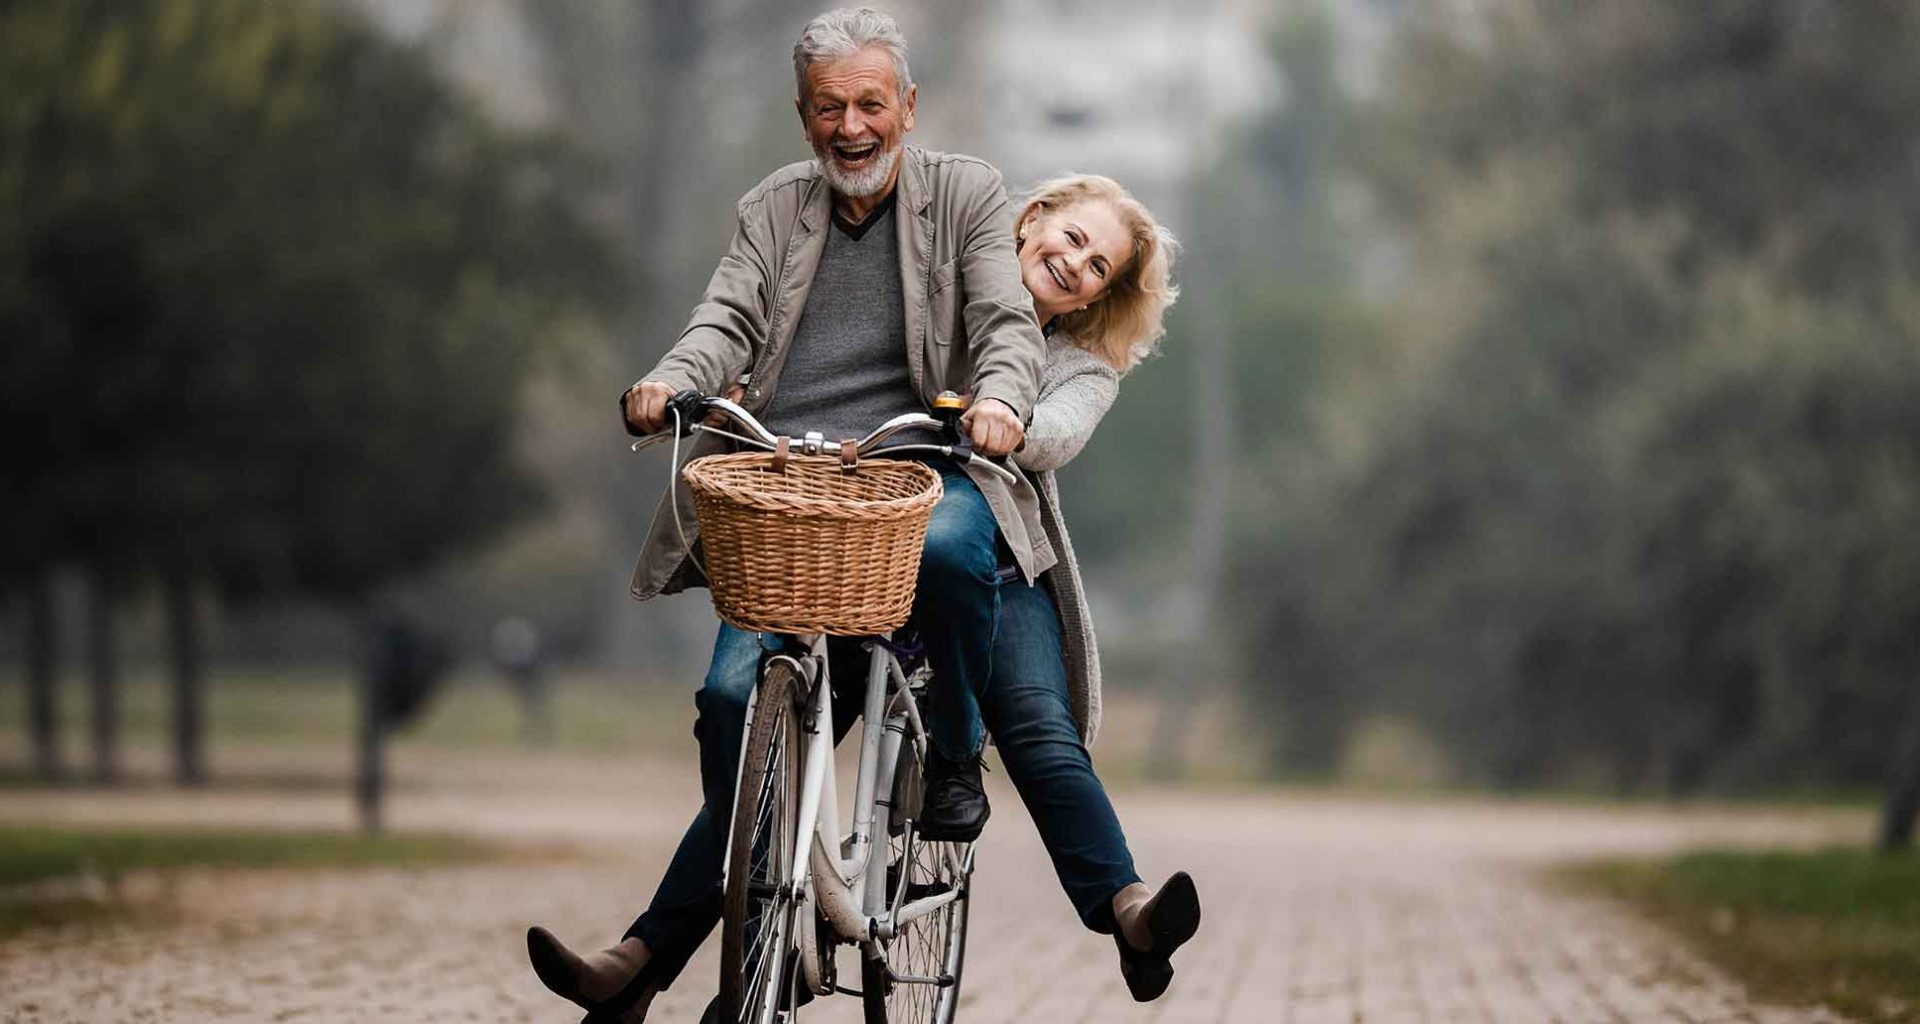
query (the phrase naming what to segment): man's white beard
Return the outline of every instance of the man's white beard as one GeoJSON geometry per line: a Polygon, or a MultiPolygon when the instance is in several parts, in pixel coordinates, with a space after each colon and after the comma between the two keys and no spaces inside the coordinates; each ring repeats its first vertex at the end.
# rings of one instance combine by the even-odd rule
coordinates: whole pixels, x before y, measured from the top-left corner
{"type": "Polygon", "coordinates": [[[877,155],[870,167],[849,173],[841,171],[833,159],[830,150],[816,149],[816,159],[824,177],[835,191],[850,198],[865,198],[873,196],[886,187],[900,156],[901,145],[896,146],[877,155]]]}

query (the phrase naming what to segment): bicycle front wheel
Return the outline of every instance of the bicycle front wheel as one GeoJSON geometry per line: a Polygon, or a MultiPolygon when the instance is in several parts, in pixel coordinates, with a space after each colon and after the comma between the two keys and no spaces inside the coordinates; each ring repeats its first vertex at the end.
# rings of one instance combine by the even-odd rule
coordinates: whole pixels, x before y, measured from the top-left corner
{"type": "Polygon", "coordinates": [[[794,921],[792,857],[797,829],[800,756],[804,746],[793,701],[795,692],[792,662],[779,658],[770,664],[760,680],[737,788],[723,908],[720,1007],[726,1021],[742,1024],[766,1024],[790,1007],[794,995],[792,946],[794,921]]]}

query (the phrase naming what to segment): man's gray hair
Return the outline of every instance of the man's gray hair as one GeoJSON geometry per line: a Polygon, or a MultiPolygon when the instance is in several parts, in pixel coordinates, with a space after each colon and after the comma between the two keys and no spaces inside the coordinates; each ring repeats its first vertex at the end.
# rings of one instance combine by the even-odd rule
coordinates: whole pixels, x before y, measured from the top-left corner
{"type": "Polygon", "coordinates": [[[807,67],[815,62],[839,60],[851,56],[867,46],[878,46],[885,49],[893,61],[900,96],[903,102],[911,85],[905,39],[892,17],[878,10],[864,7],[836,9],[820,14],[805,26],[794,46],[793,59],[798,97],[805,97],[807,67]]]}

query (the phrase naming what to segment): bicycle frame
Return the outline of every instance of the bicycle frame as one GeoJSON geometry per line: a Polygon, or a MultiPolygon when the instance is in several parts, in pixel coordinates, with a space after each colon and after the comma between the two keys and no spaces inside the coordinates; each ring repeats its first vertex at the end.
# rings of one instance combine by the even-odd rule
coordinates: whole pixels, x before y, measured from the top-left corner
{"type": "MultiPolygon", "coordinates": [[[[914,743],[919,762],[924,763],[929,739],[907,678],[885,635],[863,638],[868,656],[851,828],[842,836],[839,782],[835,775],[833,694],[826,635],[802,637],[805,653],[781,652],[765,662],[749,700],[736,778],[744,784],[747,754],[768,669],[782,659],[794,686],[804,687],[802,706],[789,709],[798,716],[799,799],[791,849],[766,850],[769,859],[788,868],[777,888],[758,890],[766,907],[786,916],[771,938],[800,960],[800,973],[767,988],[759,1013],[773,1013],[785,984],[804,984],[819,994],[846,990],[831,982],[832,950],[814,943],[816,911],[840,942],[859,944],[863,954],[862,977],[882,971],[878,984],[937,985],[943,1021],[951,1018],[964,939],[964,903],[959,933],[950,933],[932,977],[898,973],[890,959],[905,926],[966,898],[966,883],[908,898],[917,823],[906,821],[898,883],[890,894],[886,882],[895,854],[890,835],[876,831],[893,825],[895,777],[905,743],[914,743]]],[[[959,429],[957,413],[942,397],[947,420],[921,414],[898,415],[855,443],[832,442],[810,431],[796,445],[802,455],[840,454],[849,468],[863,456],[938,455],[1018,484],[1016,472],[975,456],[959,429]],[[906,430],[940,430],[952,443],[882,445],[906,430]]],[[[715,434],[745,446],[784,451],[790,440],[776,437],[745,410],[731,402],[683,391],[668,402],[674,428],[634,442],[633,450],[672,441],[672,468],[680,465],[680,439],[696,433],[715,434]],[[702,422],[710,413],[719,415],[746,434],[702,422]]],[[[973,846],[937,846],[938,871],[965,879],[973,869],[973,846]]],[[[674,528],[689,559],[697,562],[680,517],[676,469],[671,469],[668,489],[674,528]]],[[[732,872],[742,802],[737,792],[728,826],[723,872],[732,872]]],[[[913,944],[915,932],[909,929],[907,963],[928,963],[913,944]]],[[[734,878],[722,876],[729,901],[735,898],[734,878]]]]}
{"type": "MultiPolygon", "coordinates": [[[[876,836],[882,807],[890,811],[894,776],[903,742],[926,743],[925,731],[898,660],[876,637],[867,641],[869,655],[862,711],[862,730],[850,829],[843,837],[832,735],[833,696],[824,636],[815,636],[805,656],[775,655],[794,659],[811,688],[800,722],[805,745],[796,844],[788,854],[795,890],[785,895],[797,905],[805,905],[809,886],[823,916],[841,939],[861,944],[869,956],[884,956],[880,944],[893,938],[898,927],[933,912],[960,897],[957,892],[940,893],[900,904],[904,892],[890,893],[874,879],[885,879],[885,853],[877,861],[873,851],[887,849],[876,836]]],[[[729,828],[729,862],[733,830],[729,828]]],[[[902,979],[931,982],[936,979],[902,979]]]]}

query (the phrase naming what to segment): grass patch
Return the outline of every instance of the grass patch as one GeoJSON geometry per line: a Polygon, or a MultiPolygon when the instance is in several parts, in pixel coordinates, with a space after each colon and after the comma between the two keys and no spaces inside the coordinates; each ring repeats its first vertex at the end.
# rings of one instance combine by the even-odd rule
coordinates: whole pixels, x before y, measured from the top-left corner
{"type": "Polygon", "coordinates": [[[383,834],[165,829],[80,829],[57,827],[10,827],[0,833],[0,888],[50,879],[89,874],[111,880],[130,871],[200,867],[262,868],[293,867],[421,866],[472,862],[499,855],[498,849],[471,839],[433,834],[383,834]]]}
{"type": "Polygon", "coordinates": [[[120,882],[133,875],[164,879],[168,873],[190,868],[259,869],[263,868],[424,867],[471,863],[511,856],[509,849],[467,838],[434,834],[379,834],[179,829],[95,829],[40,826],[0,828],[0,935],[31,928],[120,916],[135,910],[154,911],[154,900],[130,898],[120,882]]]}
{"type": "MultiPolygon", "coordinates": [[[[268,671],[220,670],[211,673],[205,694],[209,745],[212,750],[229,741],[333,749],[350,747],[358,719],[357,680],[350,668],[287,668],[268,671]]],[[[661,680],[582,672],[556,672],[552,681],[553,750],[595,754],[648,748],[652,744],[679,743],[691,751],[692,695],[699,680],[661,680]]],[[[393,736],[395,744],[462,751],[522,752],[522,711],[515,693],[500,679],[482,671],[451,675],[415,724],[393,736]]],[[[172,694],[168,676],[155,666],[132,666],[119,692],[121,734],[128,746],[169,744],[172,694]]],[[[63,743],[70,765],[89,748],[90,708],[85,680],[69,675],[57,689],[63,743]]],[[[29,750],[23,700],[0,700],[0,751],[29,750]]],[[[23,685],[10,666],[0,666],[0,693],[18,693],[23,685]]]]}
{"type": "Polygon", "coordinates": [[[1791,1004],[1823,1003],[1840,1013],[1866,1021],[1920,1021],[1920,856],[1855,849],[1830,849],[1810,852],[1701,852],[1658,861],[1605,862],[1565,868],[1564,876],[1578,886],[1622,899],[1690,941],[1703,955],[1742,980],[1761,998],[1791,1004]]]}

